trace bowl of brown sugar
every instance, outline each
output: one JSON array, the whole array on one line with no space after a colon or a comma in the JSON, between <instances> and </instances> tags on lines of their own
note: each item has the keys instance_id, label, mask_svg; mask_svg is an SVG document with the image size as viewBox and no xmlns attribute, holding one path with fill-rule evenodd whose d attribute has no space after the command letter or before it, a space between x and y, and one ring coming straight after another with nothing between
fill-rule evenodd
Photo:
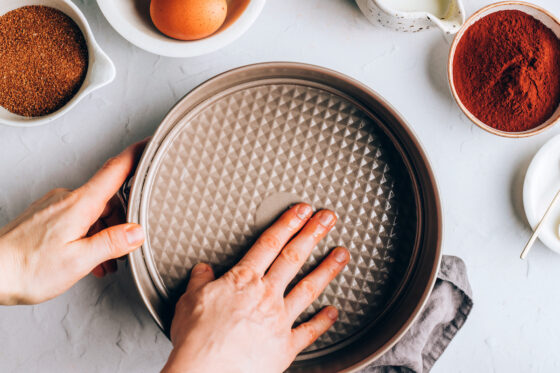
<instances>
[{"instance_id":1,"label":"bowl of brown sugar","mask_svg":"<svg viewBox=\"0 0 560 373\"><path fill-rule=\"evenodd\" d=\"M86 19L78 7L68 0L3 0L0 4L0 123L23 127L37 126L51 121L63 115L73 107L84 97L93 91L111 82L114 78L116 73L114 65L96 42Z\"/></svg>"},{"instance_id":2,"label":"bowl of brown sugar","mask_svg":"<svg viewBox=\"0 0 560 373\"><path fill-rule=\"evenodd\" d=\"M490 5L481 9L468 19L455 37L451 47L448 64L448 74L450 89L459 107L470 120L483 129L498 136L517 138L531 136L540 133L557 122L560 117L560 22L546 10L529 3L514 1L507 1Z\"/></svg>"}]
</instances>

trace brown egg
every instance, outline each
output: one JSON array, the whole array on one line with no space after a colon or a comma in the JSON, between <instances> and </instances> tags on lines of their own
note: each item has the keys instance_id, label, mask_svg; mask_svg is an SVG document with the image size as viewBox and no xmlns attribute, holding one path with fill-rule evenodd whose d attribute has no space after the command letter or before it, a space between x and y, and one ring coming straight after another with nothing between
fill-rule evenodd
<instances>
[{"instance_id":1,"label":"brown egg","mask_svg":"<svg viewBox=\"0 0 560 373\"><path fill-rule=\"evenodd\" d=\"M212 34L218 30L225 20L227 12L227 4L226 0L152 0L150 6L150 12L151 18L155 26L164 34L173 38L183 40L195 40L204 38Z\"/></svg>"}]
</instances>

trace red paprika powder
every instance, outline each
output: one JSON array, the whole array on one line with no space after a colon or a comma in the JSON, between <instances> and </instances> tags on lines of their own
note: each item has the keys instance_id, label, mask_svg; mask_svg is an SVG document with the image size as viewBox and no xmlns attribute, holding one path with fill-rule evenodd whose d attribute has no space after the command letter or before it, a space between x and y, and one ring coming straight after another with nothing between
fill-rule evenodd
<instances>
[{"instance_id":1,"label":"red paprika powder","mask_svg":"<svg viewBox=\"0 0 560 373\"><path fill-rule=\"evenodd\" d=\"M523 12L514 10L507 10L493 13L476 22L465 32L456 49L453 65L453 77L455 88L462 102L471 113L484 123L501 131L516 132L528 130L538 126L551 117L560 104L560 40L553 32L538 20Z\"/></svg>"}]
</instances>

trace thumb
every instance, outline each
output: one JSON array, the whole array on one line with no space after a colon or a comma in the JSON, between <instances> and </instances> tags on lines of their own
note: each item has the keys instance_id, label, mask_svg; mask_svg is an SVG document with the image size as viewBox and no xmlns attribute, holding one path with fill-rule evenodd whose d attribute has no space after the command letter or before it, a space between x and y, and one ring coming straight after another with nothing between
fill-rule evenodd
<instances>
[{"instance_id":1,"label":"thumb","mask_svg":"<svg viewBox=\"0 0 560 373\"><path fill-rule=\"evenodd\" d=\"M215 278L212 268L207 264L203 263L199 263L193 267L189 281L187 287L186 292L195 291L199 289L208 283L214 280Z\"/></svg>"},{"instance_id":2,"label":"thumb","mask_svg":"<svg viewBox=\"0 0 560 373\"><path fill-rule=\"evenodd\" d=\"M118 155L108 160L98 172L85 184L75 191L81 197L78 204L81 212L86 211L92 224L99 216L103 211L108 201L114 196L126 179L134 170L146 144L147 139L138 143L131 145Z\"/></svg>"},{"instance_id":3,"label":"thumb","mask_svg":"<svg viewBox=\"0 0 560 373\"><path fill-rule=\"evenodd\" d=\"M84 261L84 265L88 265L87 272L96 266L101 263L108 260L118 258L132 251L140 246L144 241L145 235L141 226L133 223L128 223L110 227L103 230L90 237L85 238L80 240L75 243L79 246L78 253Z\"/></svg>"}]
</instances>

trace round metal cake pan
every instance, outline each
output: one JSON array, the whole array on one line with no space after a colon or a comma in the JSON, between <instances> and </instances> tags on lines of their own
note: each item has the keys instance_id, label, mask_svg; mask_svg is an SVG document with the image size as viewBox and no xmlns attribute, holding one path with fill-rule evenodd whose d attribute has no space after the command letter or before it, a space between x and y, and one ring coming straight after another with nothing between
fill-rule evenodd
<instances>
[{"instance_id":1,"label":"round metal cake pan","mask_svg":"<svg viewBox=\"0 0 560 373\"><path fill-rule=\"evenodd\" d=\"M312 269L334 246L347 246L351 253L350 263L297 322L303 321L327 304L335 304L340 314L337 323L298 357L289 370L295 372L325 372L356 371L379 357L399 340L419 314L434 285L441 256L442 216L437 186L427 158L415 136L401 116L383 99L369 88L342 74L316 66L294 63L265 63L238 68L213 78L196 88L179 101L163 120L141 158L128 195L128 221L143 224L147 236L144 245L129 256L132 272L141 297L157 324L168 334L176 299L184 290L191 268L198 262L209 262L219 275L235 264L267 225L293 202L307 201L317 209L328 208L336 212L340 219L328 237L315 249L296 280Z\"/></svg>"}]
</instances>

